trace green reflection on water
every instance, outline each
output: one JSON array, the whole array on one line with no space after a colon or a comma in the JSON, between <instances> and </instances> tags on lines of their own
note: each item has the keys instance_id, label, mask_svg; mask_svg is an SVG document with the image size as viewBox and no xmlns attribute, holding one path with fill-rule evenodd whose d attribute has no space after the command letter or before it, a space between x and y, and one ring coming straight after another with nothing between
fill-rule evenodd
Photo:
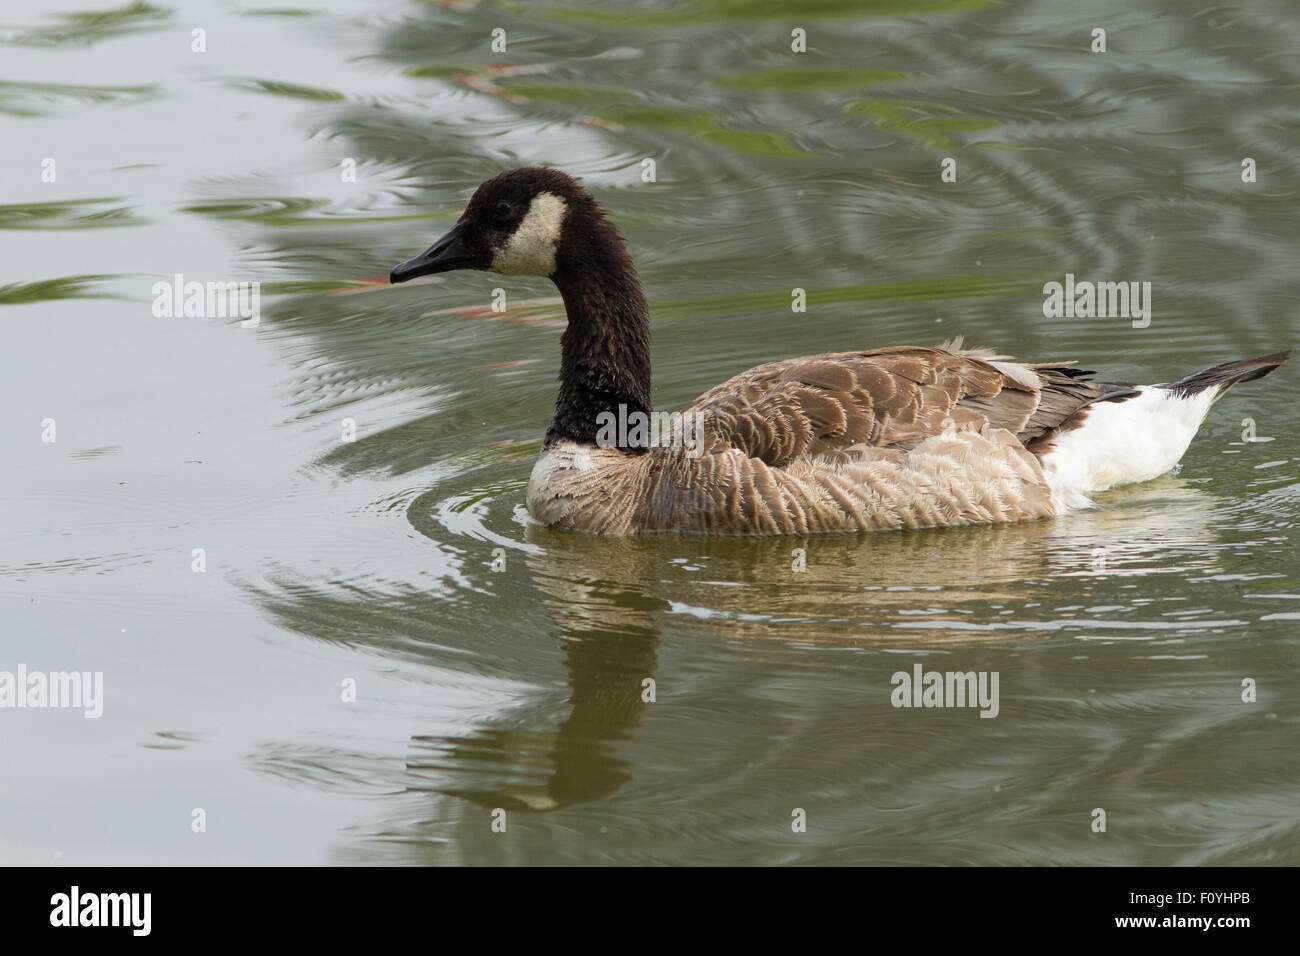
<instances>
[{"instance_id":1,"label":"green reflection on water","mask_svg":"<svg viewBox=\"0 0 1300 956\"><path fill-rule=\"evenodd\" d=\"M122 87L0 81L0 113L21 117L35 117L47 115L50 111L45 105L70 100L91 104L108 103L129 98L141 99L157 95L159 86L151 85Z\"/></svg>"},{"instance_id":2,"label":"green reflection on water","mask_svg":"<svg viewBox=\"0 0 1300 956\"><path fill-rule=\"evenodd\" d=\"M135 2L126 6L108 10L58 14L54 17L56 24L37 27L10 34L3 41L17 45L48 46L90 45L100 41L147 30L161 29L172 16L173 11L143 2Z\"/></svg>"},{"instance_id":3,"label":"green reflection on water","mask_svg":"<svg viewBox=\"0 0 1300 956\"><path fill-rule=\"evenodd\" d=\"M846 104L844 108L850 114L871 119L875 128L895 131L922 141L928 147L940 149L956 148L961 142L958 134L1000 128L1003 122L992 119L976 119L961 117L958 109L940 104L914 101L875 99L861 99Z\"/></svg>"},{"instance_id":4,"label":"green reflection on water","mask_svg":"<svg viewBox=\"0 0 1300 956\"><path fill-rule=\"evenodd\" d=\"M704 141L742 152L758 155L793 158L813 155L798 148L780 133L750 130L739 130L722 127L720 116L712 111L664 106L628 105L612 107L599 113L600 119L624 126L646 126L686 133Z\"/></svg>"},{"instance_id":5,"label":"green reflection on water","mask_svg":"<svg viewBox=\"0 0 1300 956\"><path fill-rule=\"evenodd\" d=\"M672 9L658 9L639 7L635 9L614 9L574 6L542 9L537 11L553 18L584 21L595 24L620 24L642 26L658 26L705 23L716 20L744 21L816 20L840 18L879 18L922 15L974 9L990 5L990 0L816 0L792 6L789 0L693 0ZM536 9L519 4L503 3L503 7L518 12Z\"/></svg>"},{"instance_id":6,"label":"green reflection on water","mask_svg":"<svg viewBox=\"0 0 1300 956\"><path fill-rule=\"evenodd\" d=\"M116 298L118 297L94 288L92 284L119 278L115 276L98 274L72 276L26 283L0 285L0 305L14 305L61 299L84 298Z\"/></svg>"},{"instance_id":7,"label":"green reflection on water","mask_svg":"<svg viewBox=\"0 0 1300 956\"><path fill-rule=\"evenodd\" d=\"M38 203L25 203L0 205L0 229L76 229L142 225L149 221L137 215L131 206L116 206L104 209L93 209L96 205L119 202L123 197L113 197Z\"/></svg>"},{"instance_id":8,"label":"green reflection on water","mask_svg":"<svg viewBox=\"0 0 1300 956\"><path fill-rule=\"evenodd\" d=\"M735 89L801 92L816 92L849 90L907 79L909 74L901 71L854 69L782 69L734 74L718 78L715 82L723 86Z\"/></svg>"},{"instance_id":9,"label":"green reflection on water","mask_svg":"<svg viewBox=\"0 0 1300 956\"><path fill-rule=\"evenodd\" d=\"M326 102L341 101L345 99L342 93L334 90L324 89L289 82L257 79L231 81L230 85L237 88L292 98Z\"/></svg>"}]
</instances>

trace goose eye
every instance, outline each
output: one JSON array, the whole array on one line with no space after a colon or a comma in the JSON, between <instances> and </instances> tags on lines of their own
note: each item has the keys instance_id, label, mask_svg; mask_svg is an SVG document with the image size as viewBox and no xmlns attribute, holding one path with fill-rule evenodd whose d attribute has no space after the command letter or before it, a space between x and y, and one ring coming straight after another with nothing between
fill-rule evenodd
<instances>
[{"instance_id":1,"label":"goose eye","mask_svg":"<svg viewBox=\"0 0 1300 956\"><path fill-rule=\"evenodd\" d=\"M506 201L499 201L496 205L495 210L497 217L503 219L509 216L512 207L510 203Z\"/></svg>"}]
</instances>

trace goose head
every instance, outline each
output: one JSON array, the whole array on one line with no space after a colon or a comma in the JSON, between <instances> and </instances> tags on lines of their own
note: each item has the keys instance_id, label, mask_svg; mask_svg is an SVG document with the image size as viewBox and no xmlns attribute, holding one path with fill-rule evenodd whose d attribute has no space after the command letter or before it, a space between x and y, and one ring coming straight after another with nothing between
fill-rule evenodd
<instances>
[{"instance_id":1,"label":"goose head","mask_svg":"<svg viewBox=\"0 0 1300 956\"><path fill-rule=\"evenodd\" d=\"M489 271L504 275L554 277L564 256L565 248L574 244L585 222L594 227L604 222L601 212L585 189L572 177L554 168L526 167L502 173L479 186L456 225L421 254L394 267L389 278L394 284L422 276L462 269Z\"/></svg>"}]
</instances>

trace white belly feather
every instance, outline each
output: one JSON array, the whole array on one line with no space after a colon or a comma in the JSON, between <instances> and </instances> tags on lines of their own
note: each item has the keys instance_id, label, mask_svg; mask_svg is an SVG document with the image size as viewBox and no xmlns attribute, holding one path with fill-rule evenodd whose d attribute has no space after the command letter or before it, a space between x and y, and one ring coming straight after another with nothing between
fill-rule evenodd
<instances>
[{"instance_id":1,"label":"white belly feather","mask_svg":"<svg viewBox=\"0 0 1300 956\"><path fill-rule=\"evenodd\" d=\"M1087 495L1118 485L1149 480L1170 471L1182 457L1219 391L1213 387L1186 398L1165 389L1149 386L1139 388L1142 394L1121 402L1100 402L1090 408L1082 426L1058 436L1054 449L1042 456L1043 469L1060 510L1089 506Z\"/></svg>"}]
</instances>

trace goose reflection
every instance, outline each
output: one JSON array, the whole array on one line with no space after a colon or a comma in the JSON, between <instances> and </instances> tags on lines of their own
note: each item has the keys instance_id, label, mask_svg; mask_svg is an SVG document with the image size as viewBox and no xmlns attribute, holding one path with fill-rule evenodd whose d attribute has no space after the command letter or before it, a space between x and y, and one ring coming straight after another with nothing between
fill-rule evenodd
<instances>
[{"instance_id":1,"label":"goose reflection","mask_svg":"<svg viewBox=\"0 0 1300 956\"><path fill-rule=\"evenodd\" d=\"M544 730L483 727L461 736L413 736L407 758L408 788L461 797L486 807L534 811L554 810L611 796L631 778L629 762L618 754L618 744L631 738L641 723L655 669L658 640L654 613L664 610L663 602L596 578L566 581L554 577L541 586L548 606L555 615L568 683L566 714L555 723L540 712L526 723L554 726ZM553 710L550 698L527 705L528 713Z\"/></svg>"},{"instance_id":2,"label":"goose reflection","mask_svg":"<svg viewBox=\"0 0 1300 956\"><path fill-rule=\"evenodd\" d=\"M796 667L821 646L931 647L1002 641L1025 634L1000 625L999 607L1021 607L1048 600L1059 576L1159 573L1171 549L1209 569L1215 564L1212 497L1172 477L1137 492L1113 495L1105 505L1063 521L973 529L939 529L909 533L754 540L692 537L594 538L527 525L520 553L555 640L562 645L568 693L531 699L508 716L512 727L482 726L466 734L412 737L407 758L408 788L464 798L486 808L541 812L607 799L633 779L634 766L623 750L640 733L653 686L656 695L675 691L654 685L661 632L666 628L741 642L740 653L751 659L779 655ZM962 628L953 627L952 614L962 614Z\"/></svg>"}]
</instances>

